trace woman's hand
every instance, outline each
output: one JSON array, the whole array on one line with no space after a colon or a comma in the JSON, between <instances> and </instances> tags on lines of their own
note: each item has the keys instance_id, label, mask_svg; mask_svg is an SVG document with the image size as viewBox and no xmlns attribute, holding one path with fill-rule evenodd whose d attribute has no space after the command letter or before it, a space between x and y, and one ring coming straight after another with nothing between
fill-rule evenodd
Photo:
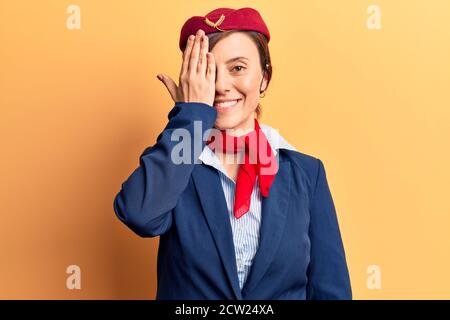
<instances>
[{"instance_id":1,"label":"woman's hand","mask_svg":"<svg viewBox=\"0 0 450 320\"><path fill-rule=\"evenodd\" d=\"M186 47L183 54L183 61L179 79L179 87L169 76L162 74L158 74L158 79L163 82L170 94L174 102L203 102L213 107L215 95L215 74L216 70L215 61L212 53L208 52L209 47L208 43L208 39L203 30L199 29L194 39L193 35L188 39Z\"/></svg>"}]
</instances>

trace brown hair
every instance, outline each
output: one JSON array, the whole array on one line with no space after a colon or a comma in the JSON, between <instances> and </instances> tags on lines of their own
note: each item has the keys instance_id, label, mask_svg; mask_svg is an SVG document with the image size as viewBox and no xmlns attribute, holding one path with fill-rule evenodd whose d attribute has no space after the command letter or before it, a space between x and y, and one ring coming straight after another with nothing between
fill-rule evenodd
<instances>
[{"instance_id":1,"label":"brown hair","mask_svg":"<svg viewBox=\"0 0 450 320\"><path fill-rule=\"evenodd\" d=\"M267 40L265 36L259 32L247 30L225 30L227 31L211 33L207 35L209 39L209 52L216 45L218 41L228 36L233 33L237 32L241 32L249 35L256 45L259 53L261 68L263 71L267 72L267 83L266 90L259 92L261 93L266 91L272 77L272 67L270 55ZM258 120L260 119L262 112L262 106L259 102L255 111Z\"/></svg>"}]
</instances>

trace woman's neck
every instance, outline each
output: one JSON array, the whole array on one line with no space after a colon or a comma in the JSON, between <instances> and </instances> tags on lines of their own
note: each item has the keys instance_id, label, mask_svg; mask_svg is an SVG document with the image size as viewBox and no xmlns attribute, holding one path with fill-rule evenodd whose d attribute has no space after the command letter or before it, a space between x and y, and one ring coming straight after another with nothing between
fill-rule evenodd
<instances>
[{"instance_id":1,"label":"woman's neck","mask_svg":"<svg viewBox=\"0 0 450 320\"><path fill-rule=\"evenodd\" d=\"M255 119L252 117L251 119L246 121L245 125L239 125L233 128L229 128L223 129L221 130L226 130L226 133L231 136L235 136L238 137L249 133L255 130Z\"/></svg>"}]
</instances>

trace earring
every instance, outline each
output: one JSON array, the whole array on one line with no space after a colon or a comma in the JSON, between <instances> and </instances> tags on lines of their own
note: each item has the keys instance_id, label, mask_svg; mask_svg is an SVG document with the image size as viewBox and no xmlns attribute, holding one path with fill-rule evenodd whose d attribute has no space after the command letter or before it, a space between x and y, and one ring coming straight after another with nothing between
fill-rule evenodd
<instances>
[{"instance_id":1,"label":"earring","mask_svg":"<svg viewBox=\"0 0 450 320\"><path fill-rule=\"evenodd\" d=\"M262 93L260 93L260 98L264 98L265 96L265 91L262 91ZM262 94L262 95L261 96L261 94Z\"/></svg>"}]
</instances>

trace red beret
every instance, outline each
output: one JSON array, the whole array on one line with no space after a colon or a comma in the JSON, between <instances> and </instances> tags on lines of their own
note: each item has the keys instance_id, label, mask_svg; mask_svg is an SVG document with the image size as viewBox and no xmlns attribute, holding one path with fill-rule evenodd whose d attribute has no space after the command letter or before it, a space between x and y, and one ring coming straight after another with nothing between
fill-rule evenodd
<instances>
[{"instance_id":1,"label":"red beret","mask_svg":"<svg viewBox=\"0 0 450 320\"><path fill-rule=\"evenodd\" d=\"M268 43L270 39L270 34L266 25L258 11L249 7L239 8L241 9L221 8L215 9L204 16L193 16L186 21L183 26L180 33L179 47L182 52L191 33L195 35L198 29L202 29L206 34L228 30L247 30L259 32L266 36Z\"/></svg>"}]
</instances>

